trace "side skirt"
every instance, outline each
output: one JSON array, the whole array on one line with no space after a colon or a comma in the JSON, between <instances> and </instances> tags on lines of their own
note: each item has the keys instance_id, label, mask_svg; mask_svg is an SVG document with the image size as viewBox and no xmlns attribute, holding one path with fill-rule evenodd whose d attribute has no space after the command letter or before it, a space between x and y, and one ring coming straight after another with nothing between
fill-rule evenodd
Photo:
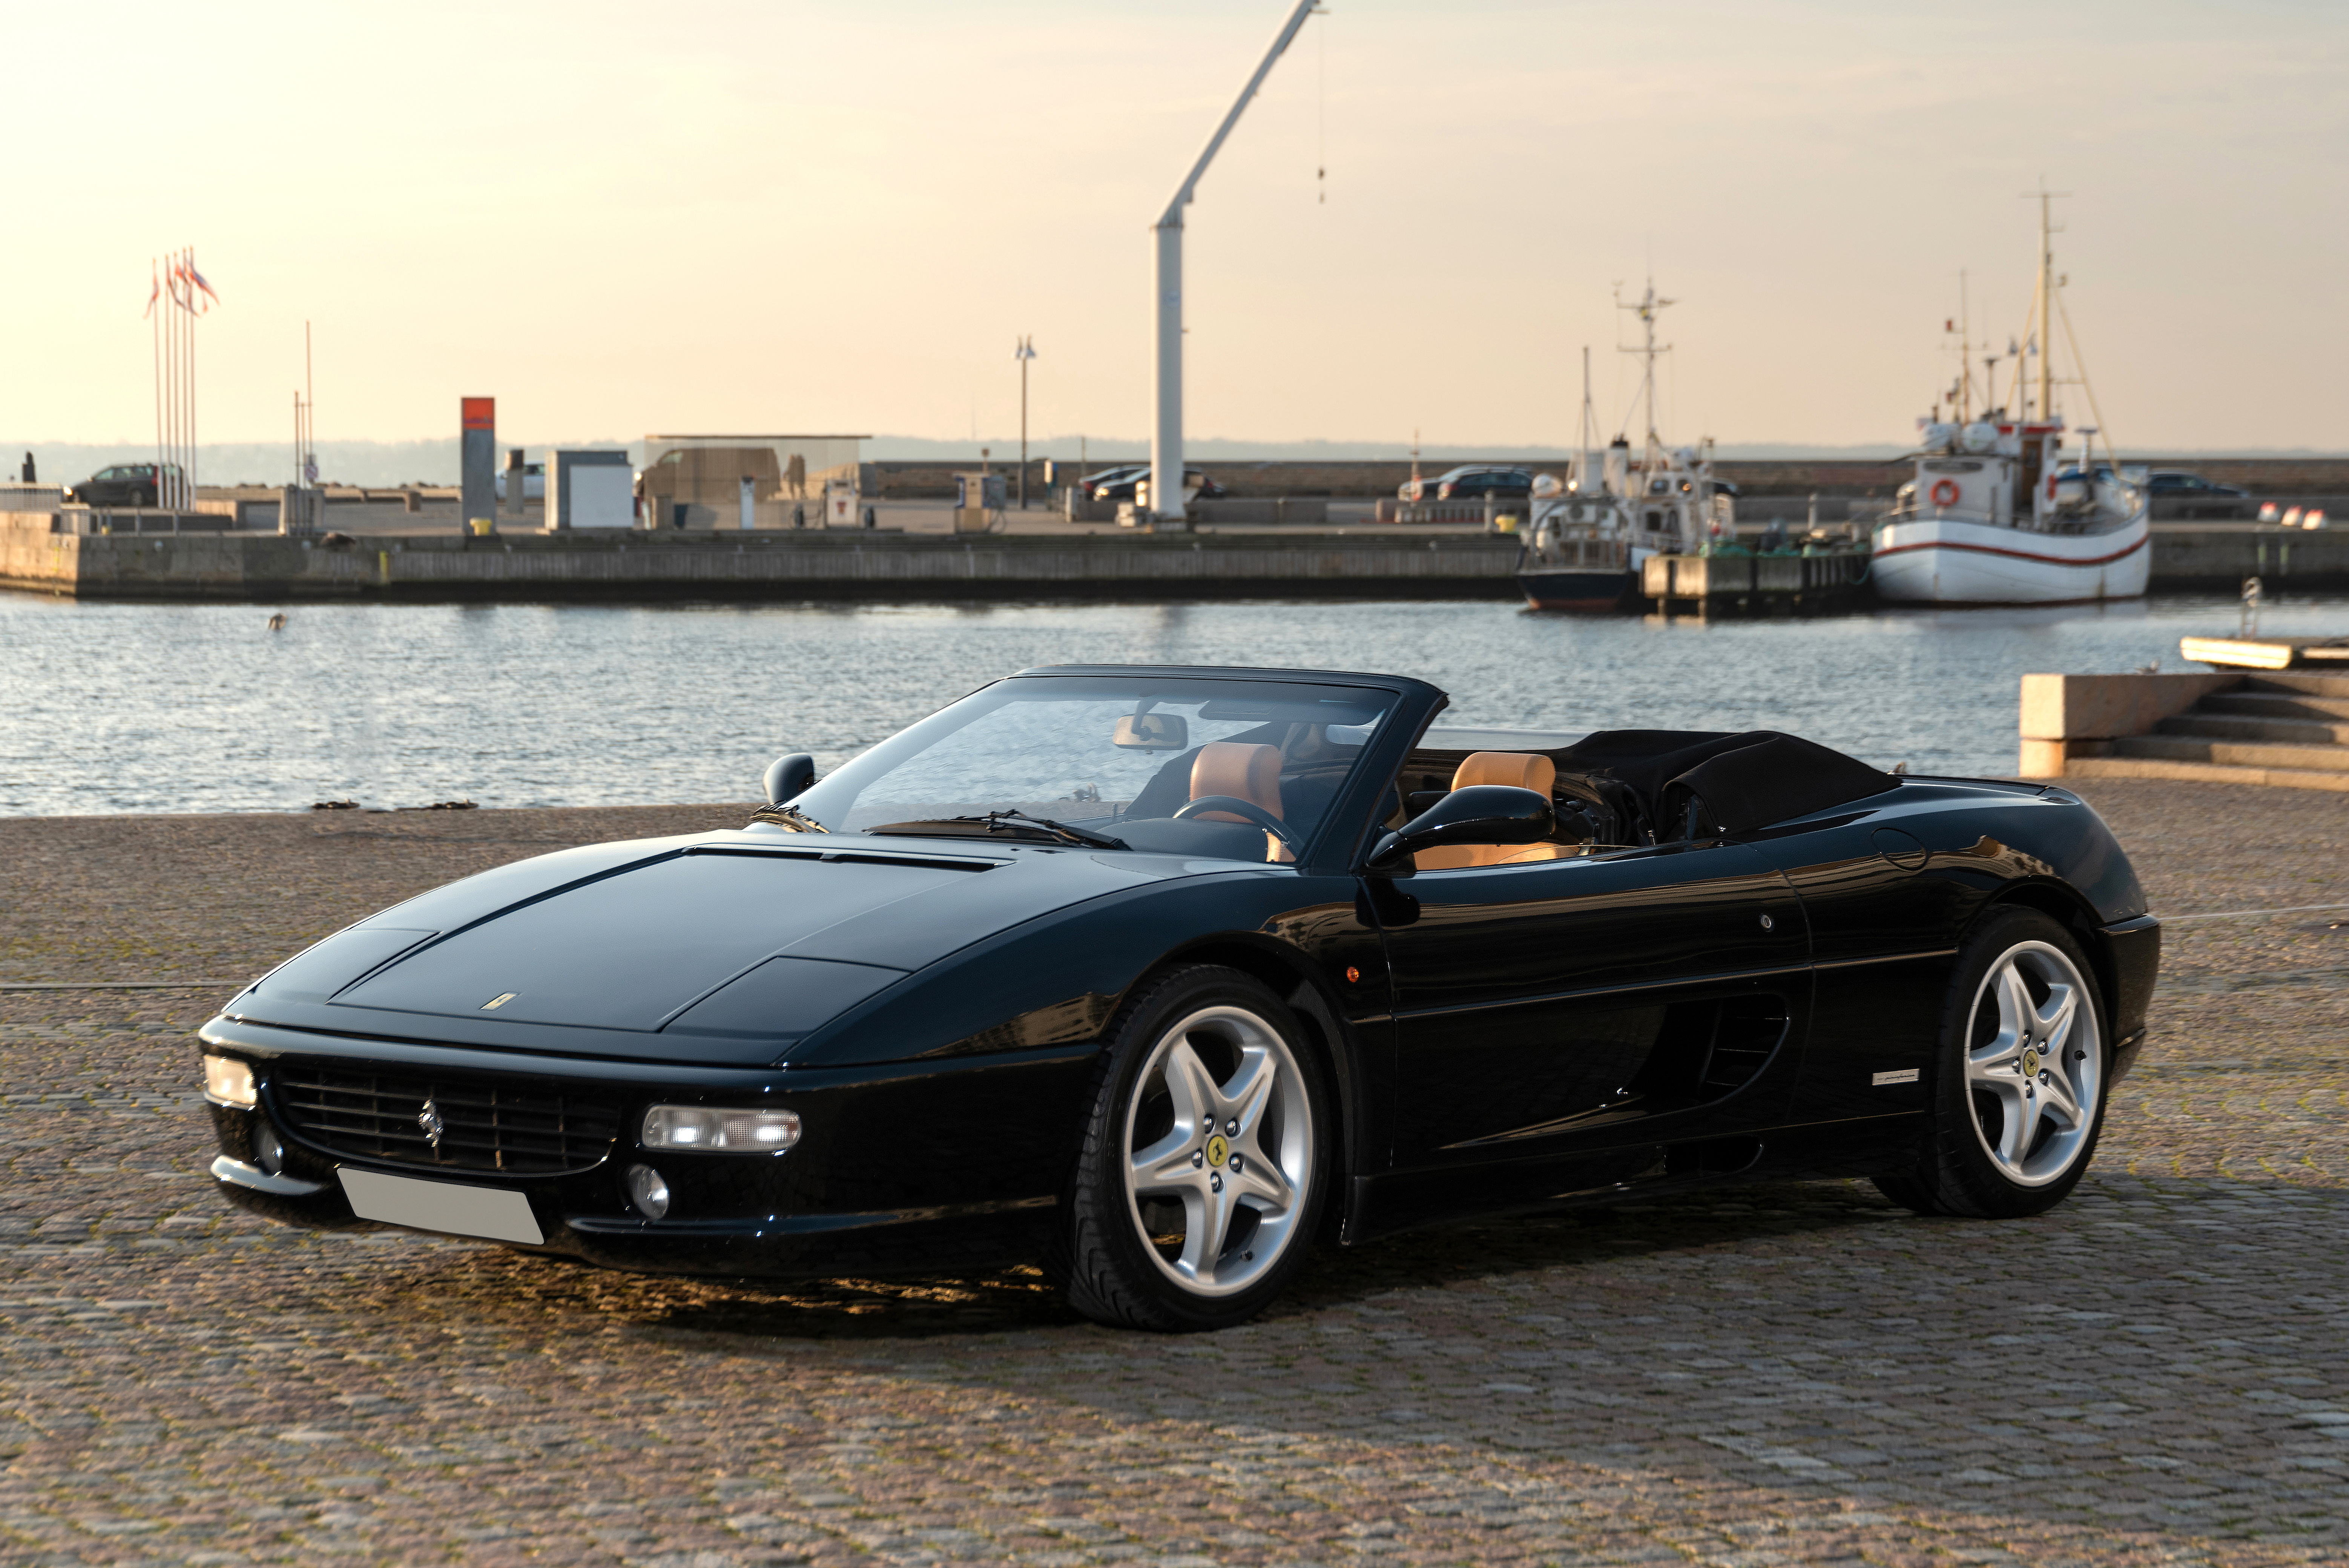
<instances>
[{"instance_id":1,"label":"side skirt","mask_svg":"<svg viewBox=\"0 0 2349 1568\"><path fill-rule=\"evenodd\" d=\"M1924 1119L1920 1111L1901 1113L1666 1145L1632 1146L1598 1155L1354 1176L1348 1195L1347 1244L1358 1244L1431 1224L1544 1212L1756 1181L1851 1179L1905 1169L1913 1162Z\"/></svg>"}]
</instances>

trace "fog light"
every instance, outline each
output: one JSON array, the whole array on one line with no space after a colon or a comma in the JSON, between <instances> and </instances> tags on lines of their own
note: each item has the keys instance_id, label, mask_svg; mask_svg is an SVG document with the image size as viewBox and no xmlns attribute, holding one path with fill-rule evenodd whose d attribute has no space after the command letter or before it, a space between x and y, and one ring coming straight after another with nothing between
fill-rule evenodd
<instances>
[{"instance_id":1,"label":"fog light","mask_svg":"<svg viewBox=\"0 0 2349 1568\"><path fill-rule=\"evenodd\" d=\"M256 1166L266 1174L276 1175L282 1171L285 1161L285 1148L281 1139L265 1118L257 1118L253 1130L252 1142Z\"/></svg>"},{"instance_id":2,"label":"fog light","mask_svg":"<svg viewBox=\"0 0 2349 1568\"><path fill-rule=\"evenodd\" d=\"M243 1061L206 1053L202 1059L204 1074L204 1096L210 1102L234 1109L253 1109L257 1103L255 1081L250 1065Z\"/></svg>"},{"instance_id":3,"label":"fog light","mask_svg":"<svg viewBox=\"0 0 2349 1568\"><path fill-rule=\"evenodd\" d=\"M633 1164L626 1172L626 1181L630 1198L636 1210L647 1218L656 1220L663 1218L668 1211L670 1199L667 1184L657 1171L644 1164Z\"/></svg>"},{"instance_id":4,"label":"fog light","mask_svg":"<svg viewBox=\"0 0 2349 1568\"><path fill-rule=\"evenodd\" d=\"M644 1148L732 1151L779 1151L791 1149L800 1139L802 1124L798 1113L789 1110L768 1110L661 1104L648 1109L644 1117L640 1140Z\"/></svg>"}]
</instances>

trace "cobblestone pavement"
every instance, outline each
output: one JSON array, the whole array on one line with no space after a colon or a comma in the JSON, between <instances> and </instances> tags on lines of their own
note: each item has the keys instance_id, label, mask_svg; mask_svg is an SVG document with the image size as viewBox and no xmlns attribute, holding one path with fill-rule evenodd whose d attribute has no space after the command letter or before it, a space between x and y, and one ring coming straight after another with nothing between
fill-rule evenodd
<instances>
[{"instance_id":1,"label":"cobblestone pavement","mask_svg":"<svg viewBox=\"0 0 2349 1568\"><path fill-rule=\"evenodd\" d=\"M788 1563L2329 1563L2349 1560L2349 1134L2344 1134L2349 908L2175 923L2149 1060L2117 1095L2106 1150L2075 1199L2043 1220L2001 1224L1919 1221L1854 1183L1777 1184L1550 1219L1442 1230L1322 1257L1277 1311L1240 1331L1180 1339L1108 1332L1072 1319L1034 1274L781 1290L646 1280L406 1234L315 1236L251 1222L215 1199L188 1036L221 992L66 989L0 992L0 1129L10 1177L0 1233L0 1563L619 1563L673 1568ZM445 877L565 842L739 820L739 808L0 822L0 985L237 980L305 940ZM2158 911L2171 915L2349 903L2349 855L2337 797L2110 780L2086 790L2131 845Z\"/></svg>"}]
</instances>

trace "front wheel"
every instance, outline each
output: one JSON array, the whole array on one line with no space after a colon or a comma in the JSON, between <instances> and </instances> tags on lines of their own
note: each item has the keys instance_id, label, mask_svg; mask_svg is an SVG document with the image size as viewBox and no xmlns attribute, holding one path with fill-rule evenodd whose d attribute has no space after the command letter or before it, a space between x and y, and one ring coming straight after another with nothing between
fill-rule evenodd
<instances>
[{"instance_id":1,"label":"front wheel","mask_svg":"<svg viewBox=\"0 0 2349 1568\"><path fill-rule=\"evenodd\" d=\"M1233 969L1195 965L1152 981L1121 1012L1096 1086L1052 1270L1079 1312L1107 1324L1167 1332L1235 1326L1261 1311L1300 1266L1326 1200L1333 1131L1323 1070L1290 1010L1263 984Z\"/></svg>"},{"instance_id":2,"label":"front wheel","mask_svg":"<svg viewBox=\"0 0 2349 1568\"><path fill-rule=\"evenodd\" d=\"M1961 951L1942 1020L1928 1129L1914 1171L1876 1180L1885 1195L1921 1213L1989 1218L2044 1213L2064 1199L2083 1176L2102 1130L2108 1063L2102 999L2078 943L2060 923L2035 910L2009 909L1992 915Z\"/></svg>"}]
</instances>

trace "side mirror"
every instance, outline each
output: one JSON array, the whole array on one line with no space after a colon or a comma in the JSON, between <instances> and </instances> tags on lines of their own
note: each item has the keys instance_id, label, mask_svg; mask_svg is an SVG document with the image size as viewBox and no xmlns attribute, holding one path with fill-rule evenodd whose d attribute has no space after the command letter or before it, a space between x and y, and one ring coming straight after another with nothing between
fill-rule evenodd
<instances>
[{"instance_id":1,"label":"side mirror","mask_svg":"<svg viewBox=\"0 0 2349 1568\"><path fill-rule=\"evenodd\" d=\"M1537 791L1511 786L1480 785L1451 790L1429 809L1377 841L1365 869L1374 875L1389 876L1408 871L1412 857L1423 850L1458 844L1521 844L1539 841L1552 835L1557 824L1551 799Z\"/></svg>"},{"instance_id":2,"label":"side mirror","mask_svg":"<svg viewBox=\"0 0 2349 1568\"><path fill-rule=\"evenodd\" d=\"M766 769L762 782L766 801L771 805L778 805L797 796L812 786L815 778L814 761L810 754L795 753L782 756Z\"/></svg>"}]
</instances>

